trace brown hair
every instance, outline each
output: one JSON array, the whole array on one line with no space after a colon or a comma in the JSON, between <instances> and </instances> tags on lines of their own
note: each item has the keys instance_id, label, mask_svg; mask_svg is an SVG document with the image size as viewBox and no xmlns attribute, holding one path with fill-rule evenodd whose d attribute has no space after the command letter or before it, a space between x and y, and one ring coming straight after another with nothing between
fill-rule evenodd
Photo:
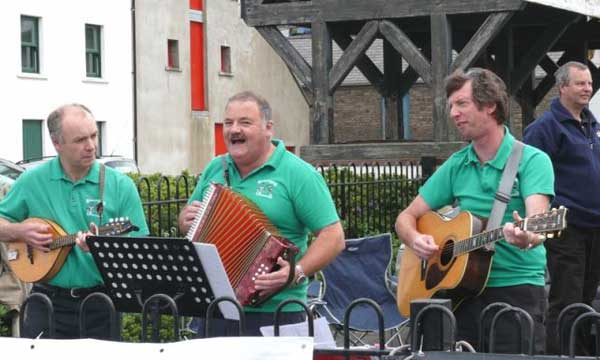
<instances>
[{"instance_id":1,"label":"brown hair","mask_svg":"<svg viewBox=\"0 0 600 360\"><path fill-rule=\"evenodd\" d=\"M230 103L237 102L254 102L257 106L259 110L261 118L265 123L272 120L272 110L269 104L266 99L259 95L251 91L245 91L238 93L229 98L225 107L226 109Z\"/></svg>"},{"instance_id":2,"label":"brown hair","mask_svg":"<svg viewBox=\"0 0 600 360\"><path fill-rule=\"evenodd\" d=\"M87 113L93 117L92 112L84 105L76 103L72 103L63 105L58 108L50 113L47 119L47 125L51 139L57 142L63 142L62 133L62 118L64 115L66 109L71 108L77 108Z\"/></svg>"},{"instance_id":3,"label":"brown hair","mask_svg":"<svg viewBox=\"0 0 600 360\"><path fill-rule=\"evenodd\" d=\"M446 96L449 97L455 92L462 88L467 82L471 81L472 91L472 95L473 101L479 110L484 105L496 105L496 109L493 115L499 125L505 123L508 117L508 96L505 85L501 78L489 70L481 68L471 68L466 73L459 69L447 77L445 83Z\"/></svg>"}]
</instances>

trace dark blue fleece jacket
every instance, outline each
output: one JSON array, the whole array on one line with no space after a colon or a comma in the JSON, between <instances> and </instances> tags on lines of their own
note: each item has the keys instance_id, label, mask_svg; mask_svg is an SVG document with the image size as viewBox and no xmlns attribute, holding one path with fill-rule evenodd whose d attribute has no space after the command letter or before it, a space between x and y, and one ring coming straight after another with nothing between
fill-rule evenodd
<instances>
[{"instance_id":1,"label":"dark blue fleece jacket","mask_svg":"<svg viewBox=\"0 0 600 360\"><path fill-rule=\"evenodd\" d=\"M550 109L526 128L524 132L524 142L542 150L550 156L553 164L555 175L555 197L553 203L554 207L562 205L568 208L567 217L568 225L586 228L600 228L600 125L587 107L582 111L582 122L575 120L568 110L555 98L551 103Z\"/></svg>"}]
</instances>

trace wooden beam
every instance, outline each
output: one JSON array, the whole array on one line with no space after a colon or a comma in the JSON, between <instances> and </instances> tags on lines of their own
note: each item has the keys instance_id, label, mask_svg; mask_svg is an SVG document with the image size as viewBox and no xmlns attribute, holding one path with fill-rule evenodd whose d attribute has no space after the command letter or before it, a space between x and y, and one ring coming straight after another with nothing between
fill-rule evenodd
<instances>
[{"instance_id":1,"label":"wooden beam","mask_svg":"<svg viewBox=\"0 0 600 360\"><path fill-rule=\"evenodd\" d=\"M593 84L592 85L593 88L592 93L592 97L600 88L600 67L596 67L590 60L587 60L586 62L590 70L592 77Z\"/></svg>"},{"instance_id":2,"label":"wooden beam","mask_svg":"<svg viewBox=\"0 0 600 360\"><path fill-rule=\"evenodd\" d=\"M256 29L259 33L285 63L291 71L294 76L298 78L303 87L312 90L312 70L309 64L289 41L275 26L265 26L261 27L256 27Z\"/></svg>"},{"instance_id":3,"label":"wooden beam","mask_svg":"<svg viewBox=\"0 0 600 360\"><path fill-rule=\"evenodd\" d=\"M257 27L255 26L276 25L303 24L310 23L320 18L320 10L310 2L297 2L269 4L257 4L255 1L241 0L242 17L248 26Z\"/></svg>"},{"instance_id":4,"label":"wooden beam","mask_svg":"<svg viewBox=\"0 0 600 360\"><path fill-rule=\"evenodd\" d=\"M566 14L555 23L548 25L542 35L521 58L521 60L512 75L511 78L512 93L516 92L527 79L534 70L537 65L571 24L580 18L580 15L570 14Z\"/></svg>"},{"instance_id":5,"label":"wooden beam","mask_svg":"<svg viewBox=\"0 0 600 360\"><path fill-rule=\"evenodd\" d=\"M478 29L465 46L454 61L451 68L451 72L458 69L466 69L471 66L480 55L488 46L490 43L503 28L515 13L513 12L491 13Z\"/></svg>"},{"instance_id":6,"label":"wooden beam","mask_svg":"<svg viewBox=\"0 0 600 360\"><path fill-rule=\"evenodd\" d=\"M522 129L524 130L529 124L535 120L535 109L536 107L533 102L533 76L531 73L521 86L517 96L517 99L521 107L522 121Z\"/></svg>"},{"instance_id":7,"label":"wooden beam","mask_svg":"<svg viewBox=\"0 0 600 360\"><path fill-rule=\"evenodd\" d=\"M329 30L327 24L321 21L316 21L311 24L312 44L312 59L314 101L311 110L311 121L310 132L311 144L326 144L333 143L333 113L333 97L329 90L330 81L329 76L332 65L332 42Z\"/></svg>"},{"instance_id":8,"label":"wooden beam","mask_svg":"<svg viewBox=\"0 0 600 360\"><path fill-rule=\"evenodd\" d=\"M363 56L360 56L356 64L356 66L359 70L369 81L381 95L384 91L384 82L385 80L384 76L379 69L365 53ZM341 49L345 51L352 42L350 35L338 32L333 32L332 37L333 39Z\"/></svg>"},{"instance_id":9,"label":"wooden beam","mask_svg":"<svg viewBox=\"0 0 600 360\"><path fill-rule=\"evenodd\" d=\"M299 24L309 23L318 19L327 22L357 21L426 16L433 14L456 14L481 13L522 10L527 3L522 0L404 0L400 1L380 0L319 0L259 5L252 1L242 0L243 18L249 26Z\"/></svg>"},{"instance_id":10,"label":"wooden beam","mask_svg":"<svg viewBox=\"0 0 600 360\"><path fill-rule=\"evenodd\" d=\"M539 64L543 68L547 75L539 82L533 91L533 104L536 108L538 106L547 94L555 85L555 73L559 67L568 61L570 57L570 51L565 51L556 63L546 55Z\"/></svg>"},{"instance_id":11,"label":"wooden beam","mask_svg":"<svg viewBox=\"0 0 600 360\"><path fill-rule=\"evenodd\" d=\"M383 41L383 62L385 78L385 90L384 95L385 116L384 120L385 130L383 139L388 140L397 140L402 139L404 135L403 126L403 119L402 98L399 96L398 91L402 74L402 57L385 38Z\"/></svg>"},{"instance_id":12,"label":"wooden beam","mask_svg":"<svg viewBox=\"0 0 600 360\"><path fill-rule=\"evenodd\" d=\"M414 159L418 159L423 156L431 156L441 158L447 158L453 153L465 146L466 142L414 142L392 143L385 143L340 144L330 145L318 145L302 146L300 149L300 157L306 161L313 163L319 162L342 161L383 160Z\"/></svg>"},{"instance_id":13,"label":"wooden beam","mask_svg":"<svg viewBox=\"0 0 600 360\"><path fill-rule=\"evenodd\" d=\"M420 76L426 84L431 84L432 78L430 62L425 58L421 52L406 34L394 24L388 21L381 21L379 24L379 31L402 56Z\"/></svg>"},{"instance_id":14,"label":"wooden beam","mask_svg":"<svg viewBox=\"0 0 600 360\"><path fill-rule=\"evenodd\" d=\"M444 86L445 79L448 75L452 59L451 28L448 18L445 14L436 14L431 16L431 35L432 83L431 83L433 102L433 135L435 141L447 141L456 139L456 133L452 122L447 113L447 101Z\"/></svg>"},{"instance_id":15,"label":"wooden beam","mask_svg":"<svg viewBox=\"0 0 600 360\"><path fill-rule=\"evenodd\" d=\"M366 23L338 60L331 70L330 75L329 91L333 93L359 60L362 57L373 42L378 32L378 25L377 21L371 21Z\"/></svg>"}]
</instances>

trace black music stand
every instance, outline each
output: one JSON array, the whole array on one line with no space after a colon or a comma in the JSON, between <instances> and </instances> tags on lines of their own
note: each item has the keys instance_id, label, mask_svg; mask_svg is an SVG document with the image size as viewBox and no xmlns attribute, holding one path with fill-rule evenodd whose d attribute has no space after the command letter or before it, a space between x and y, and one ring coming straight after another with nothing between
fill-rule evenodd
<instances>
[{"instance_id":1,"label":"black music stand","mask_svg":"<svg viewBox=\"0 0 600 360\"><path fill-rule=\"evenodd\" d=\"M135 237L103 236L88 236L87 244L106 285L108 294L113 301L117 310L121 312L141 312L144 301L153 295L159 293L167 295L175 300L180 315L205 317L208 306L214 299L223 296L236 298L214 245L193 243L181 238ZM239 315L234 305L228 302L223 302L213 316L237 320Z\"/></svg>"}]
</instances>

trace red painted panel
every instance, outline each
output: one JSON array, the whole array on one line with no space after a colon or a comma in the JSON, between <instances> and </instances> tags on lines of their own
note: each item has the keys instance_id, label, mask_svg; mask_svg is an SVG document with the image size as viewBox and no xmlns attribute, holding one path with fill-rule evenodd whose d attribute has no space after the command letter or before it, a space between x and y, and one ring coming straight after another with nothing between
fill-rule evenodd
<instances>
[{"instance_id":1,"label":"red painted panel","mask_svg":"<svg viewBox=\"0 0 600 360\"><path fill-rule=\"evenodd\" d=\"M201 0L190 0L190 9L195 10L203 10L203 1Z\"/></svg>"},{"instance_id":2,"label":"red painted panel","mask_svg":"<svg viewBox=\"0 0 600 360\"><path fill-rule=\"evenodd\" d=\"M227 153L227 150L223 136L223 124L221 123L215 123L215 156Z\"/></svg>"},{"instance_id":3,"label":"red painted panel","mask_svg":"<svg viewBox=\"0 0 600 360\"><path fill-rule=\"evenodd\" d=\"M205 98L206 89L205 82L205 68L204 45L204 31L202 23L194 22L190 22L190 38L191 76L191 96L192 110L207 110Z\"/></svg>"}]
</instances>

